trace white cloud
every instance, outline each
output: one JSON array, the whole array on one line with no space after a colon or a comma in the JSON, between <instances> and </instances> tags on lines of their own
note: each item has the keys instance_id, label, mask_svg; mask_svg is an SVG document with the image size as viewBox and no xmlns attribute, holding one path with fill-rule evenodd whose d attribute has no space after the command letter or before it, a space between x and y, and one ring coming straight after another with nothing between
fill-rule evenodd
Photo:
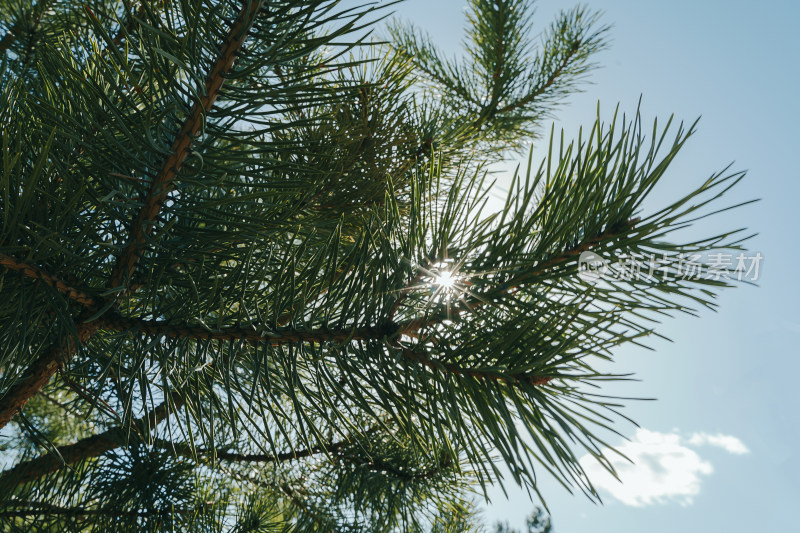
<instances>
[{"instance_id":1,"label":"white cloud","mask_svg":"<svg viewBox=\"0 0 800 533\"><path fill-rule=\"evenodd\" d=\"M619 476L619 481L604 469L595 459L588 455L582 457L580 461L588 476L596 488L606 492L624 504L637 507L672 502L689 505L700 491L702 476L709 475L713 472L713 465L683 443L678 433L661 433L639 428L632 440L617 447L618 451L630 459L631 463L608 449L604 450ZM749 452L746 447L737 437L696 433L690 437L687 444L694 445L708 444L721 447L731 453L740 454Z\"/></svg>"},{"instance_id":2,"label":"white cloud","mask_svg":"<svg viewBox=\"0 0 800 533\"><path fill-rule=\"evenodd\" d=\"M689 438L689 443L696 446L705 445L717 446L732 454L739 455L748 454L750 451L741 440L733 436L719 434L713 435L705 433L695 433Z\"/></svg>"}]
</instances>

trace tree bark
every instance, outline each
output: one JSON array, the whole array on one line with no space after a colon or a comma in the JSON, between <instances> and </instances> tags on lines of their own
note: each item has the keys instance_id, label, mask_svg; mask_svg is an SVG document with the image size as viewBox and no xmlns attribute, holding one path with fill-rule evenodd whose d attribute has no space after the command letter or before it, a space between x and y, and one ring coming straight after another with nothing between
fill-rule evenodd
<instances>
[{"instance_id":1,"label":"tree bark","mask_svg":"<svg viewBox=\"0 0 800 533\"><path fill-rule=\"evenodd\" d=\"M85 342L96 333L100 325L99 321L87 324L82 324L77 329L77 338L71 337L64 342L53 345L46 351L28 368L24 374L5 394L0 400L0 428L4 427L29 400L34 396L46 385L62 364L70 359L79 345Z\"/></svg>"},{"instance_id":2,"label":"tree bark","mask_svg":"<svg viewBox=\"0 0 800 533\"><path fill-rule=\"evenodd\" d=\"M91 458L96 457L122 446L126 443L128 433L125 427L118 426L98 434L80 440L74 443L56 448L60 456L51 453L18 464L0 474L0 487L11 489L17 486L58 470L65 465L70 465ZM165 401L149 413L133 422L134 427L154 427L160 422L169 417L173 409L179 409L183 404L183 399L174 392L170 397L172 403Z\"/></svg>"}]
</instances>

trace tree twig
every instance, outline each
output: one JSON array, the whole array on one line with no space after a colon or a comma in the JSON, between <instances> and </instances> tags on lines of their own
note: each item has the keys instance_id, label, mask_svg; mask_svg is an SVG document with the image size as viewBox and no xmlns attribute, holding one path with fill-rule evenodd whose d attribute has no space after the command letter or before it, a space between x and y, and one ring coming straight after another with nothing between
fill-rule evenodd
<instances>
[{"instance_id":1,"label":"tree twig","mask_svg":"<svg viewBox=\"0 0 800 533\"><path fill-rule=\"evenodd\" d=\"M53 345L31 364L20 379L14 383L0 400L0 429L4 427L20 409L22 409L29 399L38 393L51 379L63 362L70 359L79 345L84 343L97 332L100 326L99 322L81 324L77 328L77 338L70 336L66 340Z\"/></svg>"},{"instance_id":2,"label":"tree twig","mask_svg":"<svg viewBox=\"0 0 800 533\"><path fill-rule=\"evenodd\" d=\"M128 242L120 255L110 278L110 287L118 287L130 280L136 268L145 238L153 229L152 225L169 193L174 187L174 181L188 156L194 139L202 127L206 114L214 104L224 83L226 75L230 72L237 54L244 42L257 14L261 8L263 1L254 1L244 0L242 8L227 36L219 54L206 79L205 94L196 101L171 146L170 155L163 160L160 170L154 178L144 200L144 204L131 227Z\"/></svg>"},{"instance_id":3,"label":"tree twig","mask_svg":"<svg viewBox=\"0 0 800 533\"><path fill-rule=\"evenodd\" d=\"M14 487L33 480L59 469L64 465L71 465L80 461L99 456L124 445L128 434L124 426L117 426L100 433L80 440L72 444L56 447L58 454L47 454L18 464L0 474L0 487ZM146 415L133 421L135 427L153 427L170 416L174 409L178 409L184 404L181 395L174 393L170 395L170 401L165 401Z\"/></svg>"},{"instance_id":4,"label":"tree twig","mask_svg":"<svg viewBox=\"0 0 800 533\"><path fill-rule=\"evenodd\" d=\"M330 443L324 446L316 446L304 449L274 454L250 454L215 450L217 449L198 449L193 453L191 447L183 443L175 443L158 439L153 444L162 448L172 450L182 456L193 459L197 456L209 456L218 461L249 463L263 463L284 462L302 459L326 452L335 453L345 447L350 442L346 440Z\"/></svg>"},{"instance_id":5,"label":"tree twig","mask_svg":"<svg viewBox=\"0 0 800 533\"><path fill-rule=\"evenodd\" d=\"M524 97L503 107L494 114L503 114L524 106L528 104L541 95L556 82L568 65L572 58L577 52L580 47L581 41L576 41L555 71L549 76L545 82L535 90Z\"/></svg>"},{"instance_id":6,"label":"tree twig","mask_svg":"<svg viewBox=\"0 0 800 533\"><path fill-rule=\"evenodd\" d=\"M190 509L176 509L172 507L162 510L156 510L138 511L107 507L109 508L63 507L43 502L19 502L11 501L9 507L17 507L19 508L0 511L0 517L11 518L24 518L34 516L46 516L50 515L80 517L104 515L131 518L145 518L155 516L167 516L171 514L187 515L192 514L205 507L215 505L216 502L205 502ZM28 507L23 509L18 507Z\"/></svg>"},{"instance_id":7,"label":"tree twig","mask_svg":"<svg viewBox=\"0 0 800 533\"><path fill-rule=\"evenodd\" d=\"M98 308L102 306L101 300L92 295L85 290L74 287L68 284L56 276L49 273L37 266L26 263L6 254L0 253L0 265L11 271L17 271L28 277L39 280L55 289L66 297L83 305Z\"/></svg>"}]
</instances>

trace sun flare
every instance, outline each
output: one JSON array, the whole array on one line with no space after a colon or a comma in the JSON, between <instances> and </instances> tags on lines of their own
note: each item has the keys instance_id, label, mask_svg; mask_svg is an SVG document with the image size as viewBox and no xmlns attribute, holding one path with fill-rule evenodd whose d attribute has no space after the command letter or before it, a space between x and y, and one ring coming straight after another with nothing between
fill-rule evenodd
<instances>
[{"instance_id":1,"label":"sun flare","mask_svg":"<svg viewBox=\"0 0 800 533\"><path fill-rule=\"evenodd\" d=\"M450 271L442 271L437 274L435 279L435 283L439 286L444 289L449 289L454 287L456 281L453 275Z\"/></svg>"}]
</instances>

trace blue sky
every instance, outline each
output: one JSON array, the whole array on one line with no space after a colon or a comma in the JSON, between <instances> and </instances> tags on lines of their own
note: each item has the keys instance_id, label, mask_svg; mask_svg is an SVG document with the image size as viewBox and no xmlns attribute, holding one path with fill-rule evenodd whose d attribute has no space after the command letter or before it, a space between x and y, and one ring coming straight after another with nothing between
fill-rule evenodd
<instances>
[{"instance_id":1,"label":"blue sky","mask_svg":"<svg viewBox=\"0 0 800 533\"><path fill-rule=\"evenodd\" d=\"M733 161L735 170L748 170L748 178L728 197L731 203L760 197L761 202L726 214L695 228L698 236L741 225L759 233L747 246L764 257L757 287L742 287L721 293L718 312L703 311L700 318L682 316L666 322L661 329L673 342L651 339L652 352L633 347L616 350L615 372L635 372L640 382L614 385L607 391L627 396L656 397L656 402L631 402L625 410L643 429L620 423L619 429L633 441L611 440L640 461L627 471L625 488L598 479L605 504L596 506L581 495L572 496L550 479L540 483L559 533L608 532L621 533L790 531L797 522L792 510L800 499L800 477L797 381L800 377L797 339L800 334L799 288L800 242L797 218L800 178L796 157L799 141L800 100L796 95L800 77L800 35L794 26L800 18L800 3L789 1L752 2L711 0L681 1L592 0L588 7L604 11L603 22L613 24L611 47L596 57L602 67L592 74L584 93L571 97L554 122L572 136L580 125L591 126L599 100L603 117L609 117L618 102L622 111L633 112L641 94L643 115L692 121L702 115L699 130L671 169L651 205L663 205ZM398 14L426 29L446 52L458 53L464 22L464 0L408 0L396 8ZM532 505L524 493L512 490L508 500L495 490L485 512L488 520L506 519L519 528ZM572 3L541 0L534 23L543 30L558 9L571 7Z\"/></svg>"}]
</instances>

